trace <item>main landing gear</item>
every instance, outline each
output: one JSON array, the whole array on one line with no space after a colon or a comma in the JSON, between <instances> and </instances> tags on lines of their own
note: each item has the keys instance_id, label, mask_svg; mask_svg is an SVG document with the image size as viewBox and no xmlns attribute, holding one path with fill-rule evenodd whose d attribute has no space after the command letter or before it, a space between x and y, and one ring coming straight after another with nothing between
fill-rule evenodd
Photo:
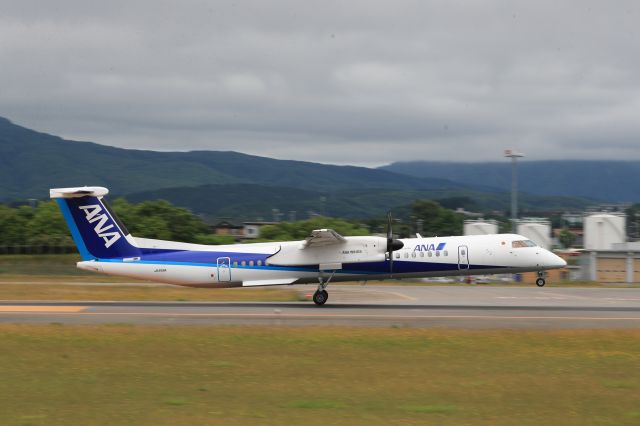
<instances>
[{"instance_id":1,"label":"main landing gear","mask_svg":"<svg viewBox=\"0 0 640 426\"><path fill-rule=\"evenodd\" d=\"M539 287L543 287L546 283L544 276L544 272L543 271L539 271L538 273L538 277L536 280L536 285Z\"/></svg>"},{"instance_id":2,"label":"main landing gear","mask_svg":"<svg viewBox=\"0 0 640 426\"><path fill-rule=\"evenodd\" d=\"M316 291L313 295L313 300L316 305L320 306L324 304L327 301L328 297L328 292L325 290L316 290Z\"/></svg>"},{"instance_id":3,"label":"main landing gear","mask_svg":"<svg viewBox=\"0 0 640 426\"><path fill-rule=\"evenodd\" d=\"M318 277L319 284L317 289L313 295L313 300L316 305L321 306L325 304L328 299L328 292L325 290L334 275L335 271L326 279L322 276L322 270Z\"/></svg>"}]
</instances>

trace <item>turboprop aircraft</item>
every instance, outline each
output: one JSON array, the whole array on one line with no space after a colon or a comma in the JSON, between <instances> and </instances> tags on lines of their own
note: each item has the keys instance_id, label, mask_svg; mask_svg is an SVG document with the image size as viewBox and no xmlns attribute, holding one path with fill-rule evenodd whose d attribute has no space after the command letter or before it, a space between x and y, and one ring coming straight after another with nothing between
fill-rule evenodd
<instances>
[{"instance_id":1,"label":"turboprop aircraft","mask_svg":"<svg viewBox=\"0 0 640 426\"><path fill-rule=\"evenodd\" d=\"M132 236L109 207L104 198L109 192L104 187L51 188L49 197L56 199L83 260L76 264L80 269L107 274L193 287L246 287L319 283L312 299L316 305L322 305L328 300L327 285L333 281L357 281L427 277L456 276L537 271L539 275L536 284L541 287L546 283L542 271L566 266L564 260L522 236L515 234L394 239L389 214L386 238L377 236L344 237L331 229L313 230L307 238L301 241L224 245L203 245L141 238Z\"/></svg>"}]
</instances>

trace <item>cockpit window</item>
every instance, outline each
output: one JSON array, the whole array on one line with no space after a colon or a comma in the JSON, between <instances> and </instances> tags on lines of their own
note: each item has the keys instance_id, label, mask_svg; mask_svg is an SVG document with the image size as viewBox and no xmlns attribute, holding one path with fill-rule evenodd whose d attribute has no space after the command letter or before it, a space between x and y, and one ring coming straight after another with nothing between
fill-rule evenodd
<instances>
[{"instance_id":1,"label":"cockpit window","mask_svg":"<svg viewBox=\"0 0 640 426\"><path fill-rule=\"evenodd\" d=\"M532 247L536 247L536 245L533 241L529 240L518 240L512 242L512 247L515 248Z\"/></svg>"}]
</instances>

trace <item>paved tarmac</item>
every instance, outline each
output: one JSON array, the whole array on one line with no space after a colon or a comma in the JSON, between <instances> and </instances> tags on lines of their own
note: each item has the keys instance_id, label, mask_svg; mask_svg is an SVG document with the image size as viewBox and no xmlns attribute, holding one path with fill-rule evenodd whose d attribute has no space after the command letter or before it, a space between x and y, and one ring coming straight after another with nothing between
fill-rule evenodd
<instances>
[{"instance_id":1,"label":"paved tarmac","mask_svg":"<svg viewBox=\"0 0 640 426\"><path fill-rule=\"evenodd\" d=\"M361 326L438 327L474 329L512 328L522 329L613 328L640 328L640 288L565 288L454 286L357 286L331 285L329 289L329 300L325 306L317 307L311 302L251 302L74 302L0 301L0 323L34 323L93 324L116 323L170 325L216 325ZM311 295L314 286L295 286L302 295Z\"/></svg>"}]
</instances>

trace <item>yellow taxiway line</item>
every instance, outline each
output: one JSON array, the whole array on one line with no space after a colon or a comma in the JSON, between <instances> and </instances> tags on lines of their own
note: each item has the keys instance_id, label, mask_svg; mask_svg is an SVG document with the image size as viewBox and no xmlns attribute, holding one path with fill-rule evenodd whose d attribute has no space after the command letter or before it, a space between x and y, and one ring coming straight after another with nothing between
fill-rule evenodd
<instances>
[{"instance_id":1,"label":"yellow taxiway line","mask_svg":"<svg viewBox=\"0 0 640 426\"><path fill-rule=\"evenodd\" d=\"M46 306L14 305L8 305L6 306L0 306L0 312L33 312L40 313L38 312L47 313L78 313L83 311L88 307L84 306Z\"/></svg>"}]
</instances>

